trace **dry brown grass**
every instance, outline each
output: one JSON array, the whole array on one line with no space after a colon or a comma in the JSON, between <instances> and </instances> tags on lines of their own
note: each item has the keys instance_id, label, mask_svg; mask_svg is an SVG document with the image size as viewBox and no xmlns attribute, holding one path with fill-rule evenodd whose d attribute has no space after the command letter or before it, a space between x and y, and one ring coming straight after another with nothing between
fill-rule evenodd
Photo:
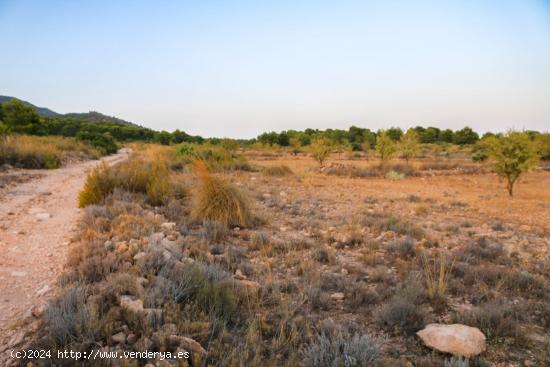
<instances>
[{"instance_id":1,"label":"dry brown grass","mask_svg":"<svg viewBox=\"0 0 550 367\"><path fill-rule=\"evenodd\" d=\"M196 220L204 221L205 220L219 222L229 226L233 226L250 227L253 223L253 216L249 207L249 201L242 192L232 185L220 178L213 176L203 162L197 161L195 164L195 171L199 179L199 183L193 200L192 217Z\"/></svg>"},{"instance_id":2,"label":"dry brown grass","mask_svg":"<svg viewBox=\"0 0 550 367\"><path fill-rule=\"evenodd\" d=\"M62 164L72 160L78 160L96 158L102 156L98 150L83 142L73 138L57 137L47 137L20 135L13 135L4 140L0 141L0 165L5 163L24 168L42 168L51 169L60 167Z\"/></svg>"}]
</instances>

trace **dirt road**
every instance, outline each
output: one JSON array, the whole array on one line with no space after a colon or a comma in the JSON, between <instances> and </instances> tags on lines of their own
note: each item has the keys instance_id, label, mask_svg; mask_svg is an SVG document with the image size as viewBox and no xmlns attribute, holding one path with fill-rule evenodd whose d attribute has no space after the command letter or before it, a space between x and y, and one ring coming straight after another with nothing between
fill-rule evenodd
<instances>
[{"instance_id":1,"label":"dirt road","mask_svg":"<svg viewBox=\"0 0 550 367\"><path fill-rule=\"evenodd\" d=\"M82 210L77 208L77 196L83 185L87 171L99 161L89 161L50 171L41 171L42 177L14 186L4 193L0 199L0 363L4 362L6 351L22 344L26 328L20 326L31 314L32 308L44 304L51 296L55 282L65 263L68 247L75 233L77 223ZM128 153L122 151L117 154L104 158L110 165L126 158Z\"/></svg>"}]
</instances>

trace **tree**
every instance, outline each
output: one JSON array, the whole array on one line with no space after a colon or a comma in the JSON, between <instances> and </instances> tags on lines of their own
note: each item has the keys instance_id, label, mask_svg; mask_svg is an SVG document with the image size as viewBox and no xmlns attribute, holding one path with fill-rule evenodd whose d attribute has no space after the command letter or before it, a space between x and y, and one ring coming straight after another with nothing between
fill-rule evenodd
<instances>
[{"instance_id":1,"label":"tree","mask_svg":"<svg viewBox=\"0 0 550 367\"><path fill-rule=\"evenodd\" d=\"M292 137L289 141L290 147L291 145L293 155L297 156L300 151L301 145L302 145L300 141L301 140L296 137Z\"/></svg>"},{"instance_id":2,"label":"tree","mask_svg":"<svg viewBox=\"0 0 550 367\"><path fill-rule=\"evenodd\" d=\"M3 123L15 132L32 133L34 128L39 124L40 120L39 115L33 107L17 99L13 99L2 104Z\"/></svg>"},{"instance_id":3,"label":"tree","mask_svg":"<svg viewBox=\"0 0 550 367\"><path fill-rule=\"evenodd\" d=\"M461 145L472 144L476 143L479 139L479 137L477 133L473 131L470 127L466 127L464 128L456 131L453 135L453 143L456 144Z\"/></svg>"},{"instance_id":4,"label":"tree","mask_svg":"<svg viewBox=\"0 0 550 367\"><path fill-rule=\"evenodd\" d=\"M493 162L493 170L501 177L506 179L507 183L507 189L510 196L513 196L514 185L522 173L526 172L537 165L538 161L535 144L529 138L527 134L518 132L511 131L499 138L488 138L488 153Z\"/></svg>"},{"instance_id":5,"label":"tree","mask_svg":"<svg viewBox=\"0 0 550 367\"><path fill-rule=\"evenodd\" d=\"M282 147L288 146L290 137L289 136L286 132L282 132L278 135L277 140L277 144L281 146Z\"/></svg>"},{"instance_id":6,"label":"tree","mask_svg":"<svg viewBox=\"0 0 550 367\"><path fill-rule=\"evenodd\" d=\"M536 146L537 152L541 160L550 160L550 134L548 133L544 133L537 136L534 141Z\"/></svg>"},{"instance_id":7,"label":"tree","mask_svg":"<svg viewBox=\"0 0 550 367\"><path fill-rule=\"evenodd\" d=\"M394 141L399 141L402 135L403 135L403 131L400 128L396 127L392 127L387 130L386 131L387 135Z\"/></svg>"},{"instance_id":8,"label":"tree","mask_svg":"<svg viewBox=\"0 0 550 367\"><path fill-rule=\"evenodd\" d=\"M394 154L396 149L394 141L390 138L386 131L380 130L377 137L376 142L376 150L380 156L382 162L386 162Z\"/></svg>"},{"instance_id":9,"label":"tree","mask_svg":"<svg viewBox=\"0 0 550 367\"><path fill-rule=\"evenodd\" d=\"M418 155L420 149L419 138L418 133L413 129L408 129L405 135L403 135L400 141L400 149L402 158L404 158L408 165L409 159L413 158Z\"/></svg>"},{"instance_id":10,"label":"tree","mask_svg":"<svg viewBox=\"0 0 550 367\"><path fill-rule=\"evenodd\" d=\"M0 142L4 143L7 141L7 137L10 131L8 126L6 125L1 121L0 122Z\"/></svg>"},{"instance_id":11,"label":"tree","mask_svg":"<svg viewBox=\"0 0 550 367\"><path fill-rule=\"evenodd\" d=\"M318 161L322 168L324 163L329 156L332 150L331 144L329 140L325 138L318 138L313 140L310 146L311 152L314 159Z\"/></svg>"}]
</instances>

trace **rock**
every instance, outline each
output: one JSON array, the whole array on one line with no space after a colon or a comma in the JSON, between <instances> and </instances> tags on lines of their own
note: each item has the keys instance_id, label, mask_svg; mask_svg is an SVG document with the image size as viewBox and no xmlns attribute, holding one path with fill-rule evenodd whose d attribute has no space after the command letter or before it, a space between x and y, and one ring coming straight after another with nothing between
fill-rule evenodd
<instances>
[{"instance_id":1,"label":"rock","mask_svg":"<svg viewBox=\"0 0 550 367\"><path fill-rule=\"evenodd\" d=\"M198 342L191 338L183 336L174 335L170 335L168 339L172 342L177 343L184 349L191 352L202 356L206 354L206 352L204 348Z\"/></svg>"},{"instance_id":2,"label":"rock","mask_svg":"<svg viewBox=\"0 0 550 367\"><path fill-rule=\"evenodd\" d=\"M243 280L247 278L240 269L237 269L235 273L234 278L239 280Z\"/></svg>"},{"instance_id":3,"label":"rock","mask_svg":"<svg viewBox=\"0 0 550 367\"><path fill-rule=\"evenodd\" d=\"M39 213L35 215L38 220L41 221L46 220L50 218L51 218L51 214L45 212L43 213Z\"/></svg>"},{"instance_id":4,"label":"rock","mask_svg":"<svg viewBox=\"0 0 550 367\"><path fill-rule=\"evenodd\" d=\"M485 335L479 329L460 324L444 325L446 324L429 324L423 329L416 333L426 346L439 351L469 358L481 353L486 350Z\"/></svg>"},{"instance_id":5,"label":"rock","mask_svg":"<svg viewBox=\"0 0 550 367\"><path fill-rule=\"evenodd\" d=\"M137 341L137 337L134 333L130 333L127 337L127 340L128 344L133 344Z\"/></svg>"},{"instance_id":6,"label":"rock","mask_svg":"<svg viewBox=\"0 0 550 367\"><path fill-rule=\"evenodd\" d=\"M136 261L138 261L146 257L146 253L144 252L140 252L138 253L132 258Z\"/></svg>"},{"instance_id":7,"label":"rock","mask_svg":"<svg viewBox=\"0 0 550 367\"><path fill-rule=\"evenodd\" d=\"M119 332L119 333L112 335L110 338L112 342L118 344L122 344L126 342L126 334L123 333L125 332Z\"/></svg>"},{"instance_id":8,"label":"rock","mask_svg":"<svg viewBox=\"0 0 550 367\"><path fill-rule=\"evenodd\" d=\"M19 277L25 277L27 273L23 271L14 271L10 273L12 276Z\"/></svg>"},{"instance_id":9,"label":"rock","mask_svg":"<svg viewBox=\"0 0 550 367\"><path fill-rule=\"evenodd\" d=\"M340 292L335 292L337 293L332 293L330 296L331 299L338 301L342 301L345 297L344 293Z\"/></svg>"},{"instance_id":10,"label":"rock","mask_svg":"<svg viewBox=\"0 0 550 367\"><path fill-rule=\"evenodd\" d=\"M150 350L153 346L153 342L148 338L146 337L142 337L136 342L135 346L135 350L140 351Z\"/></svg>"},{"instance_id":11,"label":"rock","mask_svg":"<svg viewBox=\"0 0 550 367\"><path fill-rule=\"evenodd\" d=\"M145 311L144 310L143 305L143 301L139 299L135 299L134 297L124 295L120 297L120 303L121 307L123 307L137 313Z\"/></svg>"},{"instance_id":12,"label":"rock","mask_svg":"<svg viewBox=\"0 0 550 367\"><path fill-rule=\"evenodd\" d=\"M114 242L109 240L108 240L104 242L104 248L109 251L110 251L114 250L115 246Z\"/></svg>"},{"instance_id":13,"label":"rock","mask_svg":"<svg viewBox=\"0 0 550 367\"><path fill-rule=\"evenodd\" d=\"M176 226L176 223L172 222L166 222L161 224L161 229L168 231L170 231L175 230Z\"/></svg>"},{"instance_id":14,"label":"rock","mask_svg":"<svg viewBox=\"0 0 550 367\"><path fill-rule=\"evenodd\" d=\"M41 296L48 292L50 290L50 286L48 285L44 285L44 286L37 290L36 293L37 296Z\"/></svg>"},{"instance_id":15,"label":"rock","mask_svg":"<svg viewBox=\"0 0 550 367\"><path fill-rule=\"evenodd\" d=\"M32 316L36 318L40 318L43 314L45 310L45 305L37 305L39 306L34 306L31 308L31 312Z\"/></svg>"},{"instance_id":16,"label":"rock","mask_svg":"<svg viewBox=\"0 0 550 367\"><path fill-rule=\"evenodd\" d=\"M116 252L119 253L123 253L127 251L128 249L128 244L126 242L122 241L118 242L117 242L115 246L116 246Z\"/></svg>"}]
</instances>

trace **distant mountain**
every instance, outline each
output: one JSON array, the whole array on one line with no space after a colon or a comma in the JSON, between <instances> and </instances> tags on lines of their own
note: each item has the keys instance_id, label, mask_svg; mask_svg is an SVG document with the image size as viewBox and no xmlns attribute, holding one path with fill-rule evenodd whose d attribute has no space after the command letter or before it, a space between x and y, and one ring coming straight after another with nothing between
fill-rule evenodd
<instances>
[{"instance_id":1,"label":"distant mountain","mask_svg":"<svg viewBox=\"0 0 550 367\"><path fill-rule=\"evenodd\" d=\"M29 102L21 100L23 102L35 108L37 112L40 116L49 117L64 117L78 119L95 122L105 121L121 125L138 126L137 124L115 117L105 115L101 113L95 111L91 111L86 113L73 113L61 114L49 109L44 107L40 107L36 106ZM4 103L13 99L18 99L18 98L7 96L0 96L0 103Z\"/></svg>"},{"instance_id":2,"label":"distant mountain","mask_svg":"<svg viewBox=\"0 0 550 367\"><path fill-rule=\"evenodd\" d=\"M52 117L61 116L61 114L44 107L39 107L32 104L26 101L20 100L23 102L33 107L37 110L38 114L45 117ZM0 94L0 103L3 103L9 101L13 99L17 99L15 97L5 96L1 96Z\"/></svg>"}]
</instances>

